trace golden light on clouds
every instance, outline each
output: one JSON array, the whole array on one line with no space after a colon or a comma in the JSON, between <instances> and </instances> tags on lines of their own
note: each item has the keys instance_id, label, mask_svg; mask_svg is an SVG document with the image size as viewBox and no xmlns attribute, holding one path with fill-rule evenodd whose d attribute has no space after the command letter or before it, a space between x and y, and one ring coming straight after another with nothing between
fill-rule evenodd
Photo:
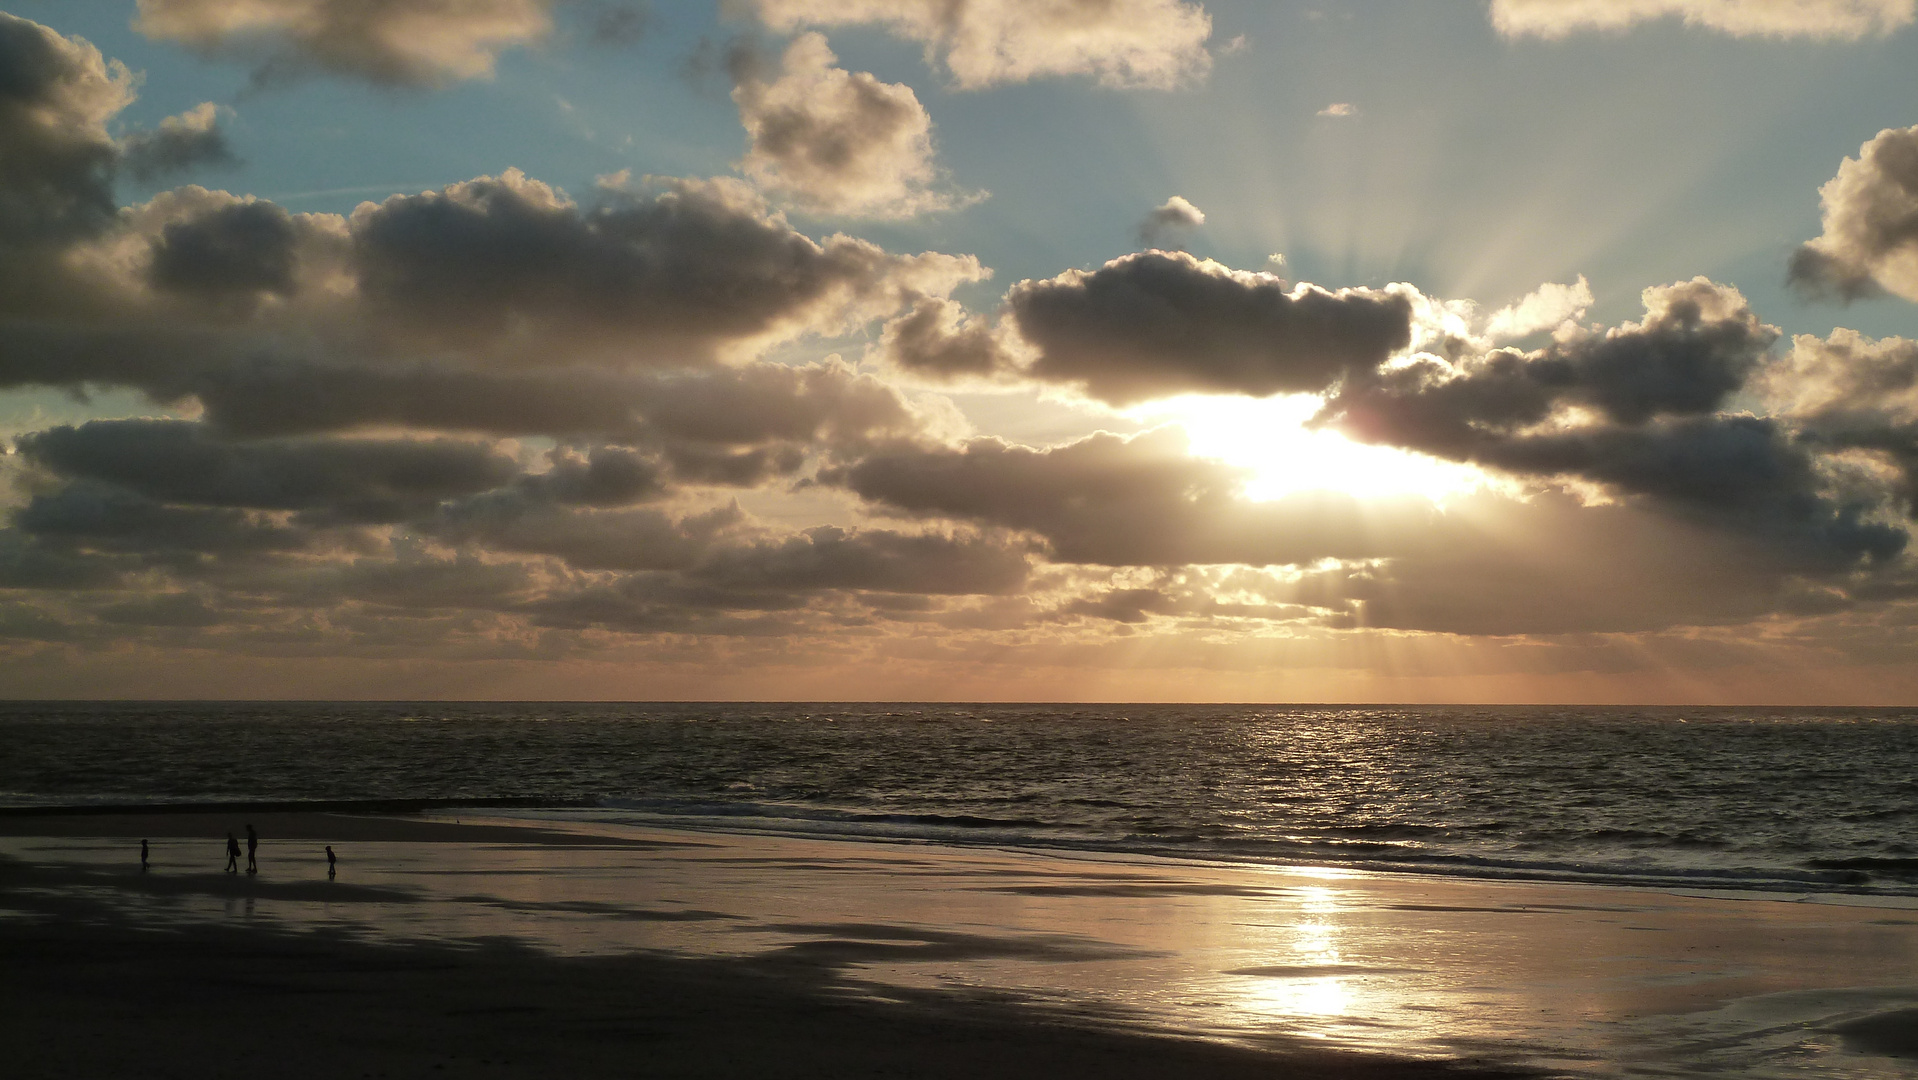
<instances>
[{"instance_id":1,"label":"golden light on clouds","mask_svg":"<svg viewBox=\"0 0 1918 1080\"><path fill-rule=\"evenodd\" d=\"M1175 424L1187 434L1192 455L1252 471L1243 493L1251 501L1267 501L1298 492L1329 491L1365 498L1415 495L1438 501L1495 485L1495 481L1479 469L1393 448L1356 443L1333 429L1307 426L1322 404L1314 395L1284 395L1263 399L1234 396L1186 395L1129 409L1127 415L1145 422Z\"/></svg>"}]
</instances>

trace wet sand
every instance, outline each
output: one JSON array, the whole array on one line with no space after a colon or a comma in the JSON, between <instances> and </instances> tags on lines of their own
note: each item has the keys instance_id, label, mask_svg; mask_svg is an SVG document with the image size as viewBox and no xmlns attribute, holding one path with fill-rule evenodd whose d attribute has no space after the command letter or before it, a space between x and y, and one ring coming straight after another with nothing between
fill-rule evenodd
<instances>
[{"instance_id":1,"label":"wet sand","mask_svg":"<svg viewBox=\"0 0 1918 1080\"><path fill-rule=\"evenodd\" d=\"M287 1076L1424 1076L1507 1075L1526 1068L1590 1075L1911 1076L1918 1042L1918 911L1761 899L1698 897L1595 887L1462 881L617 827L562 820L483 821L296 813L0 817L0 1014L28 1075L222 1076L270 1069ZM224 836L252 822L262 834L260 875L222 874ZM325 877L324 843L341 851L340 877ZM153 868L138 869L139 838L153 841Z\"/></svg>"}]
</instances>

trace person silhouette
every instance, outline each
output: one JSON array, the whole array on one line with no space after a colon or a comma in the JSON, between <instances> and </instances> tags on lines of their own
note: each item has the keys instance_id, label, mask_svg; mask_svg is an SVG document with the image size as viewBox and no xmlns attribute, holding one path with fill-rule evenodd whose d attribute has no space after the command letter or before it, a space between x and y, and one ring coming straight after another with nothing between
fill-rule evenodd
<instances>
[{"instance_id":1,"label":"person silhouette","mask_svg":"<svg viewBox=\"0 0 1918 1080\"><path fill-rule=\"evenodd\" d=\"M329 879L333 879L336 875L336 856L332 847L328 844L325 849L328 865L328 875Z\"/></svg>"},{"instance_id":2,"label":"person silhouette","mask_svg":"<svg viewBox=\"0 0 1918 1080\"><path fill-rule=\"evenodd\" d=\"M230 873L237 872L239 858L241 853L239 843L235 835L230 831L227 838L227 862L225 870Z\"/></svg>"},{"instance_id":3,"label":"person silhouette","mask_svg":"<svg viewBox=\"0 0 1918 1080\"><path fill-rule=\"evenodd\" d=\"M144 873L149 867L149 847L147 839L142 839L141 844L140 857L141 867Z\"/></svg>"},{"instance_id":4,"label":"person silhouette","mask_svg":"<svg viewBox=\"0 0 1918 1080\"><path fill-rule=\"evenodd\" d=\"M247 839L247 873L257 873L256 853L258 844L258 836L250 822L246 827Z\"/></svg>"}]
</instances>

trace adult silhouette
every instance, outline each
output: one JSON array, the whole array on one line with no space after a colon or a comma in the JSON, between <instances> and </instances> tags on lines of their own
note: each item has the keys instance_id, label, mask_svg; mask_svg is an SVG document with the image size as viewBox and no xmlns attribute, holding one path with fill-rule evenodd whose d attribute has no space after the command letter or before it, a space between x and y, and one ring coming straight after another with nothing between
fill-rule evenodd
<instances>
[{"instance_id":1,"label":"adult silhouette","mask_svg":"<svg viewBox=\"0 0 1918 1080\"><path fill-rule=\"evenodd\" d=\"M227 863L225 869L228 873L238 872L238 861L241 853L239 843L236 836L230 831L227 838Z\"/></svg>"},{"instance_id":2,"label":"adult silhouette","mask_svg":"<svg viewBox=\"0 0 1918 1080\"><path fill-rule=\"evenodd\" d=\"M247 873L257 873L256 855L258 843L258 836L250 822L246 827L247 839Z\"/></svg>"},{"instance_id":3,"label":"adult silhouette","mask_svg":"<svg viewBox=\"0 0 1918 1080\"><path fill-rule=\"evenodd\" d=\"M325 849L328 865L328 876L330 880L336 876L336 856L332 847L328 844Z\"/></svg>"},{"instance_id":4,"label":"adult silhouette","mask_svg":"<svg viewBox=\"0 0 1918 1080\"><path fill-rule=\"evenodd\" d=\"M141 842L140 857L140 861L143 872L147 870L149 866L149 849L148 840L143 838Z\"/></svg>"}]
</instances>

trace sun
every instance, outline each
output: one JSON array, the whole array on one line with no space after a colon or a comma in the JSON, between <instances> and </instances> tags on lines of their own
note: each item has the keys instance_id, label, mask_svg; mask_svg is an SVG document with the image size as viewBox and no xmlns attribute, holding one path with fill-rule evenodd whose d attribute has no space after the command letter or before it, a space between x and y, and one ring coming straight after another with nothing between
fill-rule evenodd
<instances>
[{"instance_id":1,"label":"sun","mask_svg":"<svg viewBox=\"0 0 1918 1080\"><path fill-rule=\"evenodd\" d=\"M1320 409L1321 399L1312 395L1290 395L1261 399L1233 396L1185 395L1128 409L1128 417L1145 423L1174 423L1187 433L1192 454L1252 470L1243 494L1254 501L1268 501L1301 491L1336 491L1363 498L1416 495L1438 502L1491 485L1490 480L1480 469L1394 448L1357 443L1332 430L1307 428L1306 422Z\"/></svg>"}]
</instances>

